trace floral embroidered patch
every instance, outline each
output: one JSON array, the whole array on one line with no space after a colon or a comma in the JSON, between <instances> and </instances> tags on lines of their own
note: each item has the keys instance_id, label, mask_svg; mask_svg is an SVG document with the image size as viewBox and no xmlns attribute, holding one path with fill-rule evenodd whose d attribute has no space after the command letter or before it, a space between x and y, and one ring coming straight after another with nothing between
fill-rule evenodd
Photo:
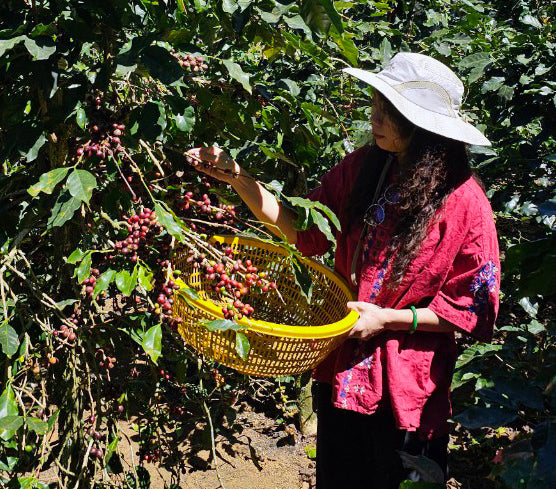
<instances>
[{"instance_id":1,"label":"floral embroidered patch","mask_svg":"<svg viewBox=\"0 0 556 489\"><path fill-rule=\"evenodd\" d=\"M469 310L475 314L479 314L484 312L489 302L490 293L491 295L496 289L498 269L492 260L481 267L471 283L470 289L474 296L474 301L473 305L469 306Z\"/></svg>"},{"instance_id":2,"label":"floral embroidered patch","mask_svg":"<svg viewBox=\"0 0 556 489\"><path fill-rule=\"evenodd\" d=\"M376 279L373 285L372 291L369 297L369 302L374 302L378 295L382 287L383 282L388 268L389 260L385 259L382 263Z\"/></svg>"}]
</instances>

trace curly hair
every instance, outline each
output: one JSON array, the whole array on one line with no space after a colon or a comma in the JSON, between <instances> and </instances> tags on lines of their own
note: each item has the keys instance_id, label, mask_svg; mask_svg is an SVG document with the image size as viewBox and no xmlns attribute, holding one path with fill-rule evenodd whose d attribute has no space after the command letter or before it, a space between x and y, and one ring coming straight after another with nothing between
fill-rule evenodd
<instances>
[{"instance_id":1,"label":"curly hair","mask_svg":"<svg viewBox=\"0 0 556 489\"><path fill-rule=\"evenodd\" d=\"M467 149L465 143L440 136L413 125L387 100L380 96L381 107L395 124L401 136L410 140L403 165L397 165L400 196L398 207L398 220L394 228L387 254L389 258L394 257L389 278L385 283L389 287L396 287L400 284L409 265L416 256L429 228L451 192L472 175ZM371 202L383 164L389 154L374 144L371 148L368 159L380 164L373 164L375 171L369 171L369 165L363 165L344 211L348 222L348 228L360 221Z\"/></svg>"}]
</instances>

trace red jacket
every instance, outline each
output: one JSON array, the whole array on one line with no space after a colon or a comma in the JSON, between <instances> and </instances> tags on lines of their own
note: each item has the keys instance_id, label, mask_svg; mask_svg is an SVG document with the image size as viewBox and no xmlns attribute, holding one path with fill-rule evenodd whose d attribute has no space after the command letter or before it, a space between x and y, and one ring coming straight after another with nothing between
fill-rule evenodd
<instances>
[{"instance_id":1,"label":"red jacket","mask_svg":"<svg viewBox=\"0 0 556 489\"><path fill-rule=\"evenodd\" d=\"M499 304L500 265L497 239L492 210L485 194L474 178L470 177L451 193L431 225L416 257L407 269L403 280L396 289L384 287L392 260L386 260L385 255L396 215L394 206L386 211L386 221L368 233L358 269L358 300L375 303L387 308L427 307L456 326L463 332L481 341L490 341ZM415 335L397 331L385 331L367 341L347 340L318 366L314 374L317 380L333 383L333 405L369 415L389 402L399 428L418 432L424 437L440 436L448 431L447 420L451 413L449 390L457 353L454 334L416 331ZM368 160L369 146L364 146L349 155L322 178L321 186L309 194L308 198L324 203L337 214L342 225L346 225L342 210L350 196L352 187L363 164L372 165ZM347 232L337 233L337 246L335 256L335 270L349 282L352 259L361 233L362 223ZM323 234L315 227L297 233L297 247L307 256L324 254L331 245Z\"/></svg>"}]
</instances>

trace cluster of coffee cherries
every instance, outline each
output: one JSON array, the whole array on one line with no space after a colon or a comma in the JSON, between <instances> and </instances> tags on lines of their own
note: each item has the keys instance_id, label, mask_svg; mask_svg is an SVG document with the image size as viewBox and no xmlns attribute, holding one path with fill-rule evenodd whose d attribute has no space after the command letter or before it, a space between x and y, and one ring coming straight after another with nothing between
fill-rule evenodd
<instances>
[{"instance_id":1,"label":"cluster of coffee cherries","mask_svg":"<svg viewBox=\"0 0 556 489\"><path fill-rule=\"evenodd\" d=\"M111 126L107 125L100 125L95 124L91 126L91 137L90 141L79 147L76 152L79 157L83 155L89 158L95 155L101 159L104 159L113 155L122 153L123 149L120 138L125 128L125 124L113 123Z\"/></svg>"},{"instance_id":2,"label":"cluster of coffee cherries","mask_svg":"<svg viewBox=\"0 0 556 489\"><path fill-rule=\"evenodd\" d=\"M235 216L236 216L235 207L231 205L226 205L220 204L214 205L208 194L203 194L200 199L195 199L194 195L192 191L189 191L184 194L183 201L182 210L187 211L196 207L199 213L213 218L224 225L233 225Z\"/></svg>"},{"instance_id":3,"label":"cluster of coffee cherries","mask_svg":"<svg viewBox=\"0 0 556 489\"><path fill-rule=\"evenodd\" d=\"M208 66L205 62L203 56L195 56L188 54L182 55L178 53L173 49L171 49L170 52L174 58L178 59L178 62L182 68L191 70L193 72L197 72L207 70Z\"/></svg>"},{"instance_id":4,"label":"cluster of coffee cherries","mask_svg":"<svg viewBox=\"0 0 556 489\"><path fill-rule=\"evenodd\" d=\"M103 452L99 446L99 443L103 438L102 434L94 428L94 424L97 418L93 415L91 415L88 420L88 423L90 423L90 427L86 430L86 434L90 437L93 438L94 442L89 452L89 458L93 460L98 459L102 460L104 455Z\"/></svg>"},{"instance_id":5,"label":"cluster of coffee cherries","mask_svg":"<svg viewBox=\"0 0 556 489\"><path fill-rule=\"evenodd\" d=\"M96 358L100 367L109 370L113 369L117 360L114 356L109 355L108 349L98 348L95 353Z\"/></svg>"},{"instance_id":6,"label":"cluster of coffee cherries","mask_svg":"<svg viewBox=\"0 0 556 489\"><path fill-rule=\"evenodd\" d=\"M97 278L100 274L100 270L96 268L91 268L90 272L91 274L88 278L84 279L82 283L85 287L85 291L88 297L92 298Z\"/></svg>"},{"instance_id":7,"label":"cluster of coffee cherries","mask_svg":"<svg viewBox=\"0 0 556 489\"><path fill-rule=\"evenodd\" d=\"M127 222L127 226L128 236L124 239L115 243L114 248L120 253L125 256L129 256L129 260L133 263L138 262L138 256L137 252L143 244L148 244L153 238L162 232L162 228L159 223L155 212L148 208L144 208L139 213L123 217Z\"/></svg>"},{"instance_id":8,"label":"cluster of coffee cherries","mask_svg":"<svg viewBox=\"0 0 556 489\"><path fill-rule=\"evenodd\" d=\"M176 329L178 325L182 322L182 318L177 316L172 316L172 306L174 302L173 297L175 290L179 290L180 286L171 279L160 283L156 288L159 293L154 308L154 313L160 316L162 321L169 324L172 329Z\"/></svg>"},{"instance_id":9,"label":"cluster of coffee cherries","mask_svg":"<svg viewBox=\"0 0 556 489\"><path fill-rule=\"evenodd\" d=\"M246 303L244 298L254 286L262 293L266 293L277 288L276 283L268 280L266 272L258 270L249 259L245 260L235 258L231 247L224 245L222 251L224 255L219 262L207 259L204 253L195 253L192 249L185 262L191 263L196 267L200 267L204 272L204 277L211 285L212 291L221 296L227 303L222 308L222 313L225 319L241 319L245 317L250 317L255 310L250 304Z\"/></svg>"},{"instance_id":10,"label":"cluster of coffee cherries","mask_svg":"<svg viewBox=\"0 0 556 489\"><path fill-rule=\"evenodd\" d=\"M153 445L150 449L143 452L141 456L141 459L145 462L151 462L155 463L159 461L160 459L162 454L162 450L158 446L154 446L156 444L156 440L152 439L153 440L150 440L151 445Z\"/></svg>"},{"instance_id":11,"label":"cluster of coffee cherries","mask_svg":"<svg viewBox=\"0 0 556 489\"><path fill-rule=\"evenodd\" d=\"M71 343L74 342L77 337L76 333L75 332L72 327L68 327L68 325L64 324L62 324L59 329L52 331L52 335L56 337L60 336L66 339Z\"/></svg>"}]
</instances>

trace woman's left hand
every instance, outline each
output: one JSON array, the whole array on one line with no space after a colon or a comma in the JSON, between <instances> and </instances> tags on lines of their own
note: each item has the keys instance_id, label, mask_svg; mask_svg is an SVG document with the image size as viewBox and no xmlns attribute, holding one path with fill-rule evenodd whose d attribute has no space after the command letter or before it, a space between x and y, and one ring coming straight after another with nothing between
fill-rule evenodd
<instances>
[{"instance_id":1,"label":"woman's left hand","mask_svg":"<svg viewBox=\"0 0 556 489\"><path fill-rule=\"evenodd\" d=\"M358 312L360 316L351 330L348 337L353 338L358 338L362 340L368 339L384 330L387 323L387 309L382 308L374 304L363 302L348 302L347 307Z\"/></svg>"}]
</instances>

